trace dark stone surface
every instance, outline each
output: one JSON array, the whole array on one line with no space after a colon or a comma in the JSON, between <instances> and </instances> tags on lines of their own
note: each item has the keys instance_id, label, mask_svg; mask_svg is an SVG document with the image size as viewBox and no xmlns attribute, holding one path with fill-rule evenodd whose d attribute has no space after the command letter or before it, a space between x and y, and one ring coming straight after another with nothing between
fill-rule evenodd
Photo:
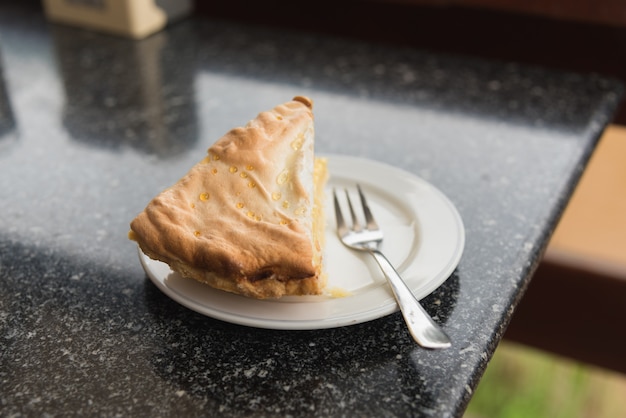
<instances>
[{"instance_id":1,"label":"dark stone surface","mask_svg":"<svg viewBox=\"0 0 626 418\"><path fill-rule=\"evenodd\" d=\"M187 20L145 40L136 42L46 23L39 10L6 5L0 15L0 326L0 405L3 415L30 415L265 416L461 416L523 292L562 210L621 94L621 86L612 80L593 75L554 72L508 63L499 63L203 19ZM196 314L166 297L147 279L139 263L135 246L126 237L129 222L153 196L182 175L221 134L299 93L315 99L317 146L319 152L363 156L408 170L439 187L457 205L466 226L466 248L459 267L443 285L423 301L427 310L442 322L454 345L445 351L426 351L412 343L399 314L351 327L313 331L273 331L233 325Z\"/></svg>"}]
</instances>

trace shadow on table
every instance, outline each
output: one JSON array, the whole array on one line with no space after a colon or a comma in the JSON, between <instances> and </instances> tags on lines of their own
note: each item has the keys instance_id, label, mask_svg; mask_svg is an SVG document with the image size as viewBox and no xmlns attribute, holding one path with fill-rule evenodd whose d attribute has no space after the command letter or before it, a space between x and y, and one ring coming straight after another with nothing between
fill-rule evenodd
<instances>
[{"instance_id":1,"label":"shadow on table","mask_svg":"<svg viewBox=\"0 0 626 418\"><path fill-rule=\"evenodd\" d=\"M390 103L394 105L407 105L445 113L490 119L495 121L563 130L584 129L590 121L587 112L590 100L604 100L602 95L594 92L611 91L614 81L600 76L593 76L591 87L587 77L580 74L554 71L520 65L514 62L504 64L462 55L432 53L425 50L395 46L383 48L378 44L297 31L281 31L265 26L206 20L198 23L197 36L200 40L198 70L270 83L287 84L316 91L321 91ZM580 91L585 94L571 95L571 91Z\"/></svg>"},{"instance_id":2,"label":"shadow on table","mask_svg":"<svg viewBox=\"0 0 626 418\"><path fill-rule=\"evenodd\" d=\"M286 413L303 414L313 412L331 415L345 413L374 416L386 410L402 416L434 404L434 396L412 358L421 350L411 339L399 313L373 321L341 328L307 331L284 331L260 329L230 324L200 315L179 305L160 292L147 278L145 284L146 304L155 321L165 329L159 352L155 352L152 363L157 373L190 396L202 399L223 414ZM444 323L453 311L459 288L458 277L456 273L438 289L422 301L426 309ZM376 393L387 393L386 399L371 397Z\"/></svg>"}]
</instances>

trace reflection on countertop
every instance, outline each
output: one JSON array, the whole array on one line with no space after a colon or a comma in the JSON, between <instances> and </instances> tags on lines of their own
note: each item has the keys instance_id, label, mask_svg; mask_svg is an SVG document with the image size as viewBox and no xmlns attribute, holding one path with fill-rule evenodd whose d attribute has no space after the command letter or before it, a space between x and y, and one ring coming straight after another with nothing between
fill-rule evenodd
<instances>
[{"instance_id":1,"label":"reflection on countertop","mask_svg":"<svg viewBox=\"0 0 626 418\"><path fill-rule=\"evenodd\" d=\"M113 150L125 145L163 158L178 155L193 146L198 137L197 118L194 91L194 60L195 46L194 37L187 34L188 26L180 25L170 31L158 33L143 40L135 41L58 25L49 25L59 70L62 79L65 96L63 112L63 125L76 141Z\"/></svg>"},{"instance_id":2,"label":"reflection on countertop","mask_svg":"<svg viewBox=\"0 0 626 418\"><path fill-rule=\"evenodd\" d=\"M5 80L3 69L2 50L0 47L0 155L7 152L13 142L17 141L17 138L15 134L16 127L16 123Z\"/></svg>"}]
</instances>

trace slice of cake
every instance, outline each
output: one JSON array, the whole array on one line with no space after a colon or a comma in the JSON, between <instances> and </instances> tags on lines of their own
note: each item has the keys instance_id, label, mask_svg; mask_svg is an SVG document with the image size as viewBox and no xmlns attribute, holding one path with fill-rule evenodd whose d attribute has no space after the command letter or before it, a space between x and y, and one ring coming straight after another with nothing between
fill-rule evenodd
<instances>
[{"instance_id":1,"label":"slice of cake","mask_svg":"<svg viewBox=\"0 0 626 418\"><path fill-rule=\"evenodd\" d=\"M322 250L324 233L323 190L327 177L325 160L314 158L313 104L309 98L300 96L269 111L261 113L244 127L232 129L208 149L208 154L174 185L157 195L131 223L129 235L147 256L164 262L183 276L197 280L219 289L256 298L280 297L286 295L320 294L325 286L325 277L322 271Z\"/></svg>"}]
</instances>

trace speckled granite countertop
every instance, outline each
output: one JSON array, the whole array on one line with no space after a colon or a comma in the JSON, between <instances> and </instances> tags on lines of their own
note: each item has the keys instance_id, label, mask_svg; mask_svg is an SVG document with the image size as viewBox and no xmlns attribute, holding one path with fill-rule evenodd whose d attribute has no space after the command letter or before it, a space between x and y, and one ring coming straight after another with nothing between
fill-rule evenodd
<instances>
[{"instance_id":1,"label":"speckled granite countertop","mask_svg":"<svg viewBox=\"0 0 626 418\"><path fill-rule=\"evenodd\" d=\"M4 416L104 415L153 416L461 416L526 286L567 199L619 98L621 85L607 79L436 54L200 19L186 21L139 43L45 23L40 12L8 8L0 16L0 408ZM453 347L444 351L422 350L412 342L398 314L351 327L311 331L272 331L229 324L194 313L166 297L148 280L138 261L136 248L126 237L129 222L156 192L173 182L225 131L298 94L310 95L316 102L317 151L366 157L408 170L434 184L455 203L466 225L466 249L456 272L423 303L453 338Z\"/></svg>"}]
</instances>

